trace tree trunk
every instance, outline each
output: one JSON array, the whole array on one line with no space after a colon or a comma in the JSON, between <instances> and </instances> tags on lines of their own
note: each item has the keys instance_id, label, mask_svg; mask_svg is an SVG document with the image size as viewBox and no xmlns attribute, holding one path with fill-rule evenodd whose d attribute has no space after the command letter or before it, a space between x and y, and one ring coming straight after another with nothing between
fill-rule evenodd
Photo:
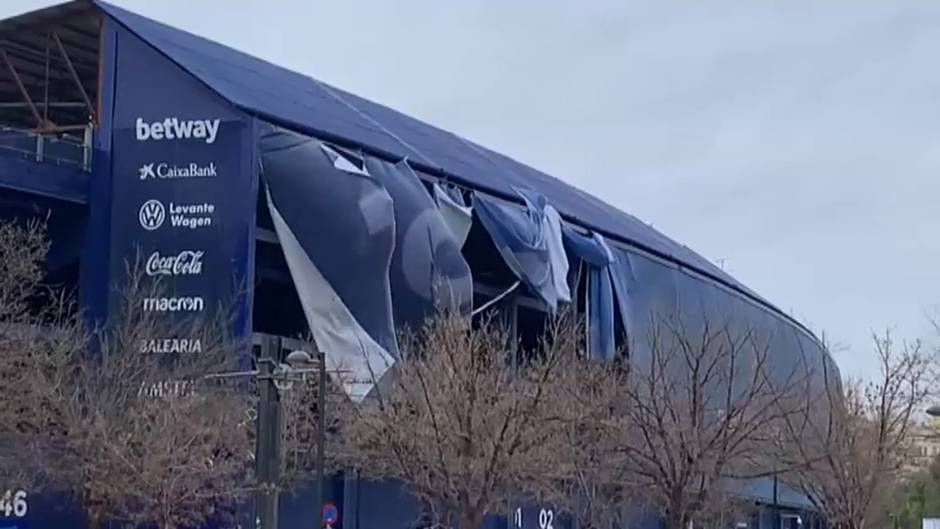
<instances>
[{"instance_id":1,"label":"tree trunk","mask_svg":"<svg viewBox=\"0 0 940 529\"><path fill-rule=\"evenodd\" d=\"M664 529L689 529L688 525L688 517L684 515L681 511L676 511L669 509L665 514L665 524Z\"/></svg>"},{"instance_id":2,"label":"tree trunk","mask_svg":"<svg viewBox=\"0 0 940 529\"><path fill-rule=\"evenodd\" d=\"M664 529L689 529L689 523L691 519L691 515L687 500L684 490L671 490L665 506L664 519L665 524Z\"/></svg>"},{"instance_id":3,"label":"tree trunk","mask_svg":"<svg viewBox=\"0 0 940 529\"><path fill-rule=\"evenodd\" d=\"M102 529L102 518L99 514L95 512L88 513L88 529Z\"/></svg>"},{"instance_id":4,"label":"tree trunk","mask_svg":"<svg viewBox=\"0 0 940 529\"><path fill-rule=\"evenodd\" d=\"M865 525L864 521L848 521L850 522L845 522L837 525L834 529L864 529L864 525Z\"/></svg>"},{"instance_id":5,"label":"tree trunk","mask_svg":"<svg viewBox=\"0 0 940 529\"><path fill-rule=\"evenodd\" d=\"M480 522L481 516L477 513L464 513L460 516L459 523L459 529L479 529Z\"/></svg>"}]
</instances>

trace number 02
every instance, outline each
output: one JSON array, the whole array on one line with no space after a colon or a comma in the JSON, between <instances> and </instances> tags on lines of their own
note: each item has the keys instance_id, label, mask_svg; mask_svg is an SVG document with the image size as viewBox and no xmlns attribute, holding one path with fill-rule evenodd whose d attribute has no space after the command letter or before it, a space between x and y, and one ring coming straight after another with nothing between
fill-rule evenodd
<instances>
[{"instance_id":1,"label":"number 02","mask_svg":"<svg viewBox=\"0 0 940 529\"><path fill-rule=\"evenodd\" d=\"M553 529L553 522L554 514L553 510L549 509L541 509L539 515L539 525L540 529Z\"/></svg>"}]
</instances>

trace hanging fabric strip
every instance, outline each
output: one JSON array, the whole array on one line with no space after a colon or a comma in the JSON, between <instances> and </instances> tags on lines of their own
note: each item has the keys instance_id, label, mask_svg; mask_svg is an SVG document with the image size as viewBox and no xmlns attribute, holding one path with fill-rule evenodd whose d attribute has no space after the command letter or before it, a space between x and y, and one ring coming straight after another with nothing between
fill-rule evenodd
<instances>
[{"instance_id":1,"label":"hanging fabric strip","mask_svg":"<svg viewBox=\"0 0 940 529\"><path fill-rule=\"evenodd\" d=\"M567 279L569 264L564 247L562 229L562 220L557 210L550 205L545 205L543 209L544 214L541 227L545 234L551 269L553 286L558 295L558 300L566 302L571 302L571 294Z\"/></svg>"},{"instance_id":2,"label":"hanging fabric strip","mask_svg":"<svg viewBox=\"0 0 940 529\"><path fill-rule=\"evenodd\" d=\"M587 343L589 353L592 357L607 360L613 359L615 352L613 289L609 275L609 265L613 258L603 238L595 233L592 237L584 236L567 226L563 226L564 245L569 252L587 266L587 299L585 303Z\"/></svg>"},{"instance_id":3,"label":"hanging fabric strip","mask_svg":"<svg viewBox=\"0 0 940 529\"><path fill-rule=\"evenodd\" d=\"M458 190L443 187L439 184L435 183L433 187L435 201L443 219L458 247L462 248L472 226L472 208L464 203L463 197Z\"/></svg>"},{"instance_id":4,"label":"hanging fabric strip","mask_svg":"<svg viewBox=\"0 0 940 529\"><path fill-rule=\"evenodd\" d=\"M468 313L472 308L473 286L471 271L436 204L416 174L404 160L394 164L372 157L365 157L365 168L384 187L394 202L395 244L389 273L396 328L419 329L437 311L444 310Z\"/></svg>"},{"instance_id":5,"label":"hanging fabric strip","mask_svg":"<svg viewBox=\"0 0 940 529\"><path fill-rule=\"evenodd\" d=\"M343 156L315 139L290 132L275 130L261 136L260 147L264 171L262 177L270 193L273 204L305 253L358 323L376 343L393 356L397 356L389 273L395 242L396 230L392 199L383 185L366 171L347 171L336 167L336 156Z\"/></svg>"},{"instance_id":6,"label":"hanging fabric strip","mask_svg":"<svg viewBox=\"0 0 940 529\"><path fill-rule=\"evenodd\" d=\"M311 260L272 201L270 193L266 193L268 205L275 229L308 324L317 345L324 353L330 373L354 400L360 400L365 397L394 363L394 358L379 345L361 326Z\"/></svg>"},{"instance_id":7,"label":"hanging fabric strip","mask_svg":"<svg viewBox=\"0 0 940 529\"><path fill-rule=\"evenodd\" d=\"M478 192L474 194L474 205L478 216L510 270L536 295L545 303L551 312L557 311L558 302L569 302L571 298L566 279L568 261L562 245L557 243L561 238L560 219L554 218L551 211L546 212L548 206L543 196L533 192L517 190L526 205L522 210L514 204L490 197Z\"/></svg>"}]
</instances>

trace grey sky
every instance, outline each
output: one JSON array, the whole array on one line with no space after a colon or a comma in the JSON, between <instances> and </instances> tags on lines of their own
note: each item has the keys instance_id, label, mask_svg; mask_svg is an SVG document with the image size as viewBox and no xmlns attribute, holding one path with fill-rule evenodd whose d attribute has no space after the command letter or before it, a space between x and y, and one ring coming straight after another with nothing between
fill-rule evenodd
<instances>
[{"instance_id":1,"label":"grey sky","mask_svg":"<svg viewBox=\"0 0 940 529\"><path fill-rule=\"evenodd\" d=\"M868 336L872 329L892 326L904 337L928 335L925 313L940 304L940 71L935 62L940 43L940 4L932 2L713 2L694 4L679 2L486 2L396 1L352 2L195 0L117 0L122 6L297 70L461 134L572 183L637 216L713 260L775 304L852 349L836 354L844 372L870 374L874 371ZM53 3L24 0L5 0L0 17Z\"/></svg>"}]
</instances>

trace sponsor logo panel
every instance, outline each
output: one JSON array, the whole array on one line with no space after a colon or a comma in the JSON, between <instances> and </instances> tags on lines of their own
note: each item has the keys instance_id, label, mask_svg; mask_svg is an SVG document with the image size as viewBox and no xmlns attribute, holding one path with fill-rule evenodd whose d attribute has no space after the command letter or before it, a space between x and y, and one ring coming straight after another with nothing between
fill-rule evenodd
<instances>
[{"instance_id":1,"label":"sponsor logo panel","mask_svg":"<svg viewBox=\"0 0 940 529\"><path fill-rule=\"evenodd\" d=\"M138 218L141 226L148 231L152 231L161 227L164 221L166 212L162 203L154 198L143 203L139 209Z\"/></svg>"},{"instance_id":2,"label":"sponsor logo panel","mask_svg":"<svg viewBox=\"0 0 940 529\"><path fill-rule=\"evenodd\" d=\"M200 312L204 310L205 305L204 298L200 296L172 296L170 297L148 297L143 299L142 306L143 310L149 312Z\"/></svg>"},{"instance_id":3,"label":"sponsor logo panel","mask_svg":"<svg viewBox=\"0 0 940 529\"><path fill-rule=\"evenodd\" d=\"M184 380L168 380L157 382L141 382L138 392L138 396L146 398L164 398L168 399L173 398L190 397L195 395L197 387L195 382Z\"/></svg>"},{"instance_id":4,"label":"sponsor logo panel","mask_svg":"<svg viewBox=\"0 0 940 529\"><path fill-rule=\"evenodd\" d=\"M201 250L183 250L176 254L163 255L158 251L153 252L148 258L145 265L145 273L150 276L182 276L201 275L202 271L202 259L205 252Z\"/></svg>"},{"instance_id":5,"label":"sponsor logo panel","mask_svg":"<svg viewBox=\"0 0 940 529\"><path fill-rule=\"evenodd\" d=\"M218 176L218 168L214 162L203 163L191 162L184 164L172 164L165 162L152 162L142 164L138 170L139 180L163 179L209 178Z\"/></svg>"},{"instance_id":6,"label":"sponsor logo panel","mask_svg":"<svg viewBox=\"0 0 940 529\"><path fill-rule=\"evenodd\" d=\"M175 117L170 117L151 122L144 121L143 118L137 117L135 124L136 141L186 140L191 139L203 140L207 144L215 143L219 131L220 119L202 119L186 120Z\"/></svg>"},{"instance_id":7,"label":"sponsor logo panel","mask_svg":"<svg viewBox=\"0 0 940 529\"><path fill-rule=\"evenodd\" d=\"M150 195L139 196L138 221L141 229L134 244L139 244L141 234L150 243L162 248L150 252L145 261L144 272L149 277L162 277L173 282L195 280L198 290L187 292L182 296L174 295L144 298L141 302L143 311L186 317L201 313L214 298L206 298L208 284L202 284L211 280L213 261L206 257L206 246L211 241L180 243L177 233L216 226L223 220L215 200L219 198L212 186L205 189L209 195L175 192L173 186L151 188L150 192L143 191L150 181L178 182L181 186L197 178L209 182L231 169L224 159L212 156L220 146L221 118L184 119L171 110L164 119L146 119L138 116L133 123L133 137L127 137L131 141L164 144L124 166L125 182L130 185L131 196L141 191ZM138 350L145 354L194 354L203 352L201 339L187 336L157 337L141 339ZM184 395L189 389L174 382L142 388L142 392L153 396ZM167 195L154 193L155 188L169 191ZM203 185L197 185L194 190L202 194ZM212 146L208 152L202 145Z\"/></svg>"},{"instance_id":8,"label":"sponsor logo panel","mask_svg":"<svg viewBox=\"0 0 940 529\"><path fill-rule=\"evenodd\" d=\"M202 344L200 338L156 338L141 340L140 347L140 352L147 354L192 354L202 352Z\"/></svg>"},{"instance_id":9,"label":"sponsor logo panel","mask_svg":"<svg viewBox=\"0 0 940 529\"><path fill-rule=\"evenodd\" d=\"M156 199L146 200L141 206L138 215L140 224L145 230L152 231L159 229L168 217L170 226L176 228L198 229L212 226L216 208L214 204L209 202L195 203L178 203L171 201L166 204Z\"/></svg>"}]
</instances>

